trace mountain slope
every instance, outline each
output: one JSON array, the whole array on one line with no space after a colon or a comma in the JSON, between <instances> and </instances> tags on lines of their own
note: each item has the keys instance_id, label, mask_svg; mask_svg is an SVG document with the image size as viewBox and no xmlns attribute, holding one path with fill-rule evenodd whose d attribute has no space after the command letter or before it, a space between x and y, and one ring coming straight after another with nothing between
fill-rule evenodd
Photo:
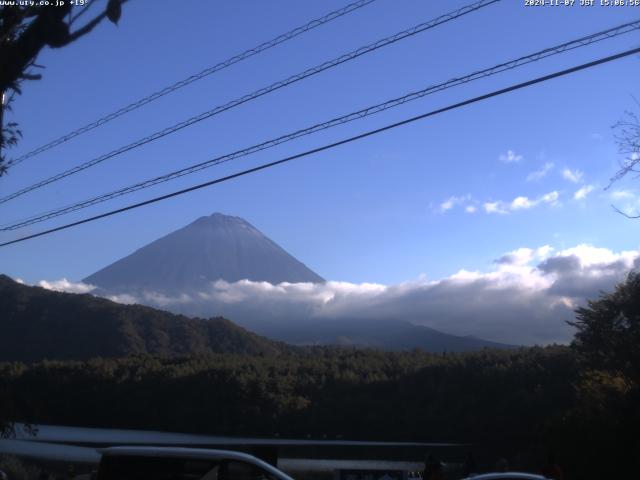
<instances>
[{"instance_id":1,"label":"mountain slope","mask_svg":"<svg viewBox=\"0 0 640 480\"><path fill-rule=\"evenodd\" d=\"M405 321L393 320L357 320L342 319L333 321L326 320L307 323L302 327L289 325L285 328L277 328L271 327L263 330L257 325L250 325L249 327L272 338L296 345L338 345L399 351L419 348L430 352L439 353L444 351L453 352L473 351L485 348L508 349L517 347L473 337L451 335L423 326L415 325Z\"/></svg>"},{"instance_id":2,"label":"mountain slope","mask_svg":"<svg viewBox=\"0 0 640 480\"><path fill-rule=\"evenodd\" d=\"M35 361L43 359L85 359L95 357L115 357L142 354L175 356L217 353L258 354L272 354L287 350L287 346L256 335L223 318L205 319L194 319L138 305L122 305L94 296L53 292L42 288L22 285L0 274L0 361Z\"/></svg>"},{"instance_id":3,"label":"mountain slope","mask_svg":"<svg viewBox=\"0 0 640 480\"><path fill-rule=\"evenodd\" d=\"M245 279L269 282L273 284L284 282L324 282L323 278L301 263L243 219L216 213L208 217L202 217L194 222L147 245L82 280L108 291L126 292L132 290L146 290L173 294L202 289L211 282L221 279L231 282Z\"/></svg>"},{"instance_id":4,"label":"mountain slope","mask_svg":"<svg viewBox=\"0 0 640 480\"><path fill-rule=\"evenodd\" d=\"M139 302L158 308L167 309L179 314L204 317L224 315L243 327L269 338L300 345L342 345L397 350L420 348L432 352L477 350L484 348L511 348L508 346L476 338L450 335L429 328L395 320L318 319L303 308L292 316L290 307L261 302L259 289L249 290L241 301L225 301L207 294L211 291L211 282L221 279L231 283L246 279L271 283L324 282L324 280L269 239L243 219L217 213L207 217L202 217L189 225L151 243L128 256L89 276L83 281L100 287L93 292L105 296L114 293L129 294Z\"/></svg>"}]
</instances>

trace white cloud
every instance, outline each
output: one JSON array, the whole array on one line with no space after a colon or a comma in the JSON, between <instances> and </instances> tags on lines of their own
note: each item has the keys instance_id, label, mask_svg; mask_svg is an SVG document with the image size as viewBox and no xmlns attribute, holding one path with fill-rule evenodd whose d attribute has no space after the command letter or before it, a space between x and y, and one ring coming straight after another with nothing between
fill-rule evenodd
<instances>
[{"instance_id":1,"label":"white cloud","mask_svg":"<svg viewBox=\"0 0 640 480\"><path fill-rule=\"evenodd\" d=\"M148 292L135 296L130 292L123 296L111 296L114 300L142 303L192 315L207 316L223 315L248 328L260 331L266 325L278 325L283 328L326 320L349 319L360 320L393 319L425 325L452 334L469 335L510 343L532 344L570 341L573 330L565 323L574 317L573 310L590 298L597 298L601 291L608 291L632 269L640 267L639 251L614 252L608 249L582 244L556 252L548 245L535 248L518 248L501 256L487 271L461 270L437 281L424 278L393 285L330 281L322 284L300 283L273 284L246 280L231 283L223 281L213 282L206 290L171 296ZM61 282L45 282L52 286ZM64 280L65 287L72 283Z\"/></svg>"},{"instance_id":2,"label":"white cloud","mask_svg":"<svg viewBox=\"0 0 640 480\"><path fill-rule=\"evenodd\" d=\"M577 170L571 170L568 168L566 168L562 170L562 177L567 180L573 183L577 183L581 181L584 175L582 171L575 169Z\"/></svg>"},{"instance_id":3,"label":"white cloud","mask_svg":"<svg viewBox=\"0 0 640 480\"><path fill-rule=\"evenodd\" d=\"M133 304L138 303L138 299L135 296L127 294L120 294L116 295L107 295L104 297L112 301L123 304Z\"/></svg>"},{"instance_id":4,"label":"white cloud","mask_svg":"<svg viewBox=\"0 0 640 480\"><path fill-rule=\"evenodd\" d=\"M616 208L620 211L629 216L638 216L640 208L640 196L630 190L617 190L610 193L610 198L614 203Z\"/></svg>"},{"instance_id":5,"label":"white cloud","mask_svg":"<svg viewBox=\"0 0 640 480\"><path fill-rule=\"evenodd\" d=\"M522 155L516 154L513 150L509 150L504 154L499 155L499 160L505 163L516 163L522 161L524 157Z\"/></svg>"},{"instance_id":6,"label":"white cloud","mask_svg":"<svg viewBox=\"0 0 640 480\"><path fill-rule=\"evenodd\" d=\"M474 200L470 194L463 196L451 196L439 205L438 211L442 213L450 211L457 206L463 207L465 212L471 214L477 212L480 206L488 214L497 214L504 215L514 211L530 209L541 204L558 205L559 194L556 190L532 199L522 195L515 198L510 202L501 201L485 202L481 204L476 200Z\"/></svg>"},{"instance_id":7,"label":"white cloud","mask_svg":"<svg viewBox=\"0 0 640 480\"><path fill-rule=\"evenodd\" d=\"M532 199L525 196L518 196L508 203L502 201L490 202L484 203L483 207L487 214L506 214L514 211L530 209L542 204L556 205L558 204L559 194L557 191L553 191Z\"/></svg>"},{"instance_id":8,"label":"white cloud","mask_svg":"<svg viewBox=\"0 0 640 480\"><path fill-rule=\"evenodd\" d=\"M510 207L511 210L527 209L531 208L536 205L536 202L531 200L524 196L517 197L511 202Z\"/></svg>"},{"instance_id":9,"label":"white cloud","mask_svg":"<svg viewBox=\"0 0 640 480\"><path fill-rule=\"evenodd\" d=\"M49 282L44 280L39 282L38 285L43 288L54 291L70 293L89 293L97 288L93 285L87 284L80 282L72 282L62 277L62 279L54 281Z\"/></svg>"},{"instance_id":10,"label":"white cloud","mask_svg":"<svg viewBox=\"0 0 640 480\"><path fill-rule=\"evenodd\" d=\"M575 192L573 198L576 200L582 200L586 198L594 189L595 187L591 185L585 185L579 189Z\"/></svg>"},{"instance_id":11,"label":"white cloud","mask_svg":"<svg viewBox=\"0 0 640 480\"><path fill-rule=\"evenodd\" d=\"M538 181L545 177L549 171L550 171L554 168L554 164L550 162L546 162L541 169L531 172L527 177L526 181Z\"/></svg>"},{"instance_id":12,"label":"white cloud","mask_svg":"<svg viewBox=\"0 0 640 480\"><path fill-rule=\"evenodd\" d=\"M450 198L446 200L440 204L440 210L441 212L445 212L453 208L454 204L454 198L456 197L450 197Z\"/></svg>"},{"instance_id":13,"label":"white cloud","mask_svg":"<svg viewBox=\"0 0 640 480\"><path fill-rule=\"evenodd\" d=\"M543 195L543 196L538 199L538 203L547 203L552 205L556 205L558 201L559 197L559 193L557 191L553 191Z\"/></svg>"},{"instance_id":14,"label":"white cloud","mask_svg":"<svg viewBox=\"0 0 640 480\"><path fill-rule=\"evenodd\" d=\"M549 245L545 245L536 249L526 248L520 248L507 253L500 257L495 263L501 265L514 265L523 266L528 264L535 260L545 260L554 249Z\"/></svg>"},{"instance_id":15,"label":"white cloud","mask_svg":"<svg viewBox=\"0 0 640 480\"><path fill-rule=\"evenodd\" d=\"M610 195L612 200L631 200L635 199L635 194L632 192L628 190L617 190L612 192L611 193Z\"/></svg>"},{"instance_id":16,"label":"white cloud","mask_svg":"<svg viewBox=\"0 0 640 480\"><path fill-rule=\"evenodd\" d=\"M452 209L458 205L462 205L467 202L471 200L470 194L463 196L452 196L450 197L440 204L439 210L442 214Z\"/></svg>"},{"instance_id":17,"label":"white cloud","mask_svg":"<svg viewBox=\"0 0 640 480\"><path fill-rule=\"evenodd\" d=\"M616 253L606 248L600 248L587 244L582 244L563 250L558 253L558 257L564 258L573 257L579 261L581 268L592 267L599 265L607 265L613 264L618 261L623 261L627 267L632 268L634 259L638 257L638 252L634 251L624 251L620 253Z\"/></svg>"},{"instance_id":18,"label":"white cloud","mask_svg":"<svg viewBox=\"0 0 640 480\"><path fill-rule=\"evenodd\" d=\"M507 206L502 202L487 202L483 204L484 211L488 214L508 214Z\"/></svg>"},{"instance_id":19,"label":"white cloud","mask_svg":"<svg viewBox=\"0 0 640 480\"><path fill-rule=\"evenodd\" d=\"M543 260L544 260L549 257L554 248L549 245L545 245L541 247L539 247L535 250L535 254L538 259Z\"/></svg>"}]
</instances>

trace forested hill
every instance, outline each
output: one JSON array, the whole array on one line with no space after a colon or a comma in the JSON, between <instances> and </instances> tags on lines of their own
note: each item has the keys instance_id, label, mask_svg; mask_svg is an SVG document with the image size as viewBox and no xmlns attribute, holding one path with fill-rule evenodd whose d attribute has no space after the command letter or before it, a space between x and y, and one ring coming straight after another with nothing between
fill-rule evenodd
<instances>
[{"instance_id":1,"label":"forested hill","mask_svg":"<svg viewBox=\"0 0 640 480\"><path fill-rule=\"evenodd\" d=\"M17 361L30 362L45 359L86 359L94 357L118 357L142 354L169 356L198 355L216 353L230 353L254 355L279 353L292 348L282 343L272 341L248 331L223 318L194 319L138 305L124 305L90 295L71 294L54 292L38 287L25 286L4 275L0 275L0 361Z\"/></svg>"}]
</instances>

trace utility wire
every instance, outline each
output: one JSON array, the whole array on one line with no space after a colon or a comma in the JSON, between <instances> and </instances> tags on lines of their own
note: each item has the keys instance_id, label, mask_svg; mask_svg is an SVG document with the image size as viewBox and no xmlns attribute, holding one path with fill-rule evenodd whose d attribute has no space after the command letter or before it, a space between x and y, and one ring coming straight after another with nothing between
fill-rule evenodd
<instances>
[{"instance_id":1,"label":"utility wire","mask_svg":"<svg viewBox=\"0 0 640 480\"><path fill-rule=\"evenodd\" d=\"M516 68L555 55L640 29L640 19L561 44L482 70L413 92L321 123L227 154L199 163L104 194L31 217L0 226L0 231L11 231L82 209L131 193L224 163L291 141L295 139L375 114L440 91Z\"/></svg>"},{"instance_id":2,"label":"utility wire","mask_svg":"<svg viewBox=\"0 0 640 480\"><path fill-rule=\"evenodd\" d=\"M68 133L10 161L8 167L14 166L24 161L105 124L113 120L199 80L294 38L304 33L370 4L377 0L359 0L339 9L331 12L306 24L293 29L270 40L190 76L165 87L137 101L123 107L93 122Z\"/></svg>"},{"instance_id":3,"label":"utility wire","mask_svg":"<svg viewBox=\"0 0 640 480\"><path fill-rule=\"evenodd\" d=\"M564 76L623 58L640 52L640 48L634 48L609 56L517 84L438 109L391 124L354 136L275 161L261 165L170 193L77 221L2 243L0 243L0 247L6 246L42 236L131 210L227 181L305 157L378 134L411 123L449 111L528 87L556 78Z\"/></svg>"},{"instance_id":4,"label":"utility wire","mask_svg":"<svg viewBox=\"0 0 640 480\"><path fill-rule=\"evenodd\" d=\"M72 175L103 162L120 154L134 149L171 134L223 112L267 94L366 54L463 16L498 2L502 0L481 0L474 3L397 33L360 48L280 81L195 116L124 146L24 188L4 197L0 198L0 204L4 203L37 189Z\"/></svg>"}]
</instances>

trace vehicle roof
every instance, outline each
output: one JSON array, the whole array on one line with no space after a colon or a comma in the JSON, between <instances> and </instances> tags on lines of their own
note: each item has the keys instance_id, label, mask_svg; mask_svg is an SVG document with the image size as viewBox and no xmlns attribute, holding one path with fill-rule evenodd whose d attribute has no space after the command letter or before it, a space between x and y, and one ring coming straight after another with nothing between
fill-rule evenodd
<instances>
[{"instance_id":1,"label":"vehicle roof","mask_svg":"<svg viewBox=\"0 0 640 480\"><path fill-rule=\"evenodd\" d=\"M502 473L489 473L477 475L470 477L465 480L493 480L508 479L531 480L547 480L547 478L541 475L519 472L506 472Z\"/></svg>"},{"instance_id":2,"label":"vehicle roof","mask_svg":"<svg viewBox=\"0 0 640 480\"><path fill-rule=\"evenodd\" d=\"M129 455L133 456L137 455L154 456L179 456L191 458L207 458L211 459L228 458L234 458L246 460L257 460L257 458L247 453L229 450L196 448L172 447L140 446L117 446L104 448L99 450L103 455Z\"/></svg>"},{"instance_id":3,"label":"vehicle roof","mask_svg":"<svg viewBox=\"0 0 640 480\"><path fill-rule=\"evenodd\" d=\"M227 450L172 447L128 446L120 446L118 447L110 447L98 450L102 455L110 457L117 456L134 456L176 458L201 459L230 459L244 461L258 466L284 480L294 480L280 470L252 455L242 452Z\"/></svg>"}]
</instances>

